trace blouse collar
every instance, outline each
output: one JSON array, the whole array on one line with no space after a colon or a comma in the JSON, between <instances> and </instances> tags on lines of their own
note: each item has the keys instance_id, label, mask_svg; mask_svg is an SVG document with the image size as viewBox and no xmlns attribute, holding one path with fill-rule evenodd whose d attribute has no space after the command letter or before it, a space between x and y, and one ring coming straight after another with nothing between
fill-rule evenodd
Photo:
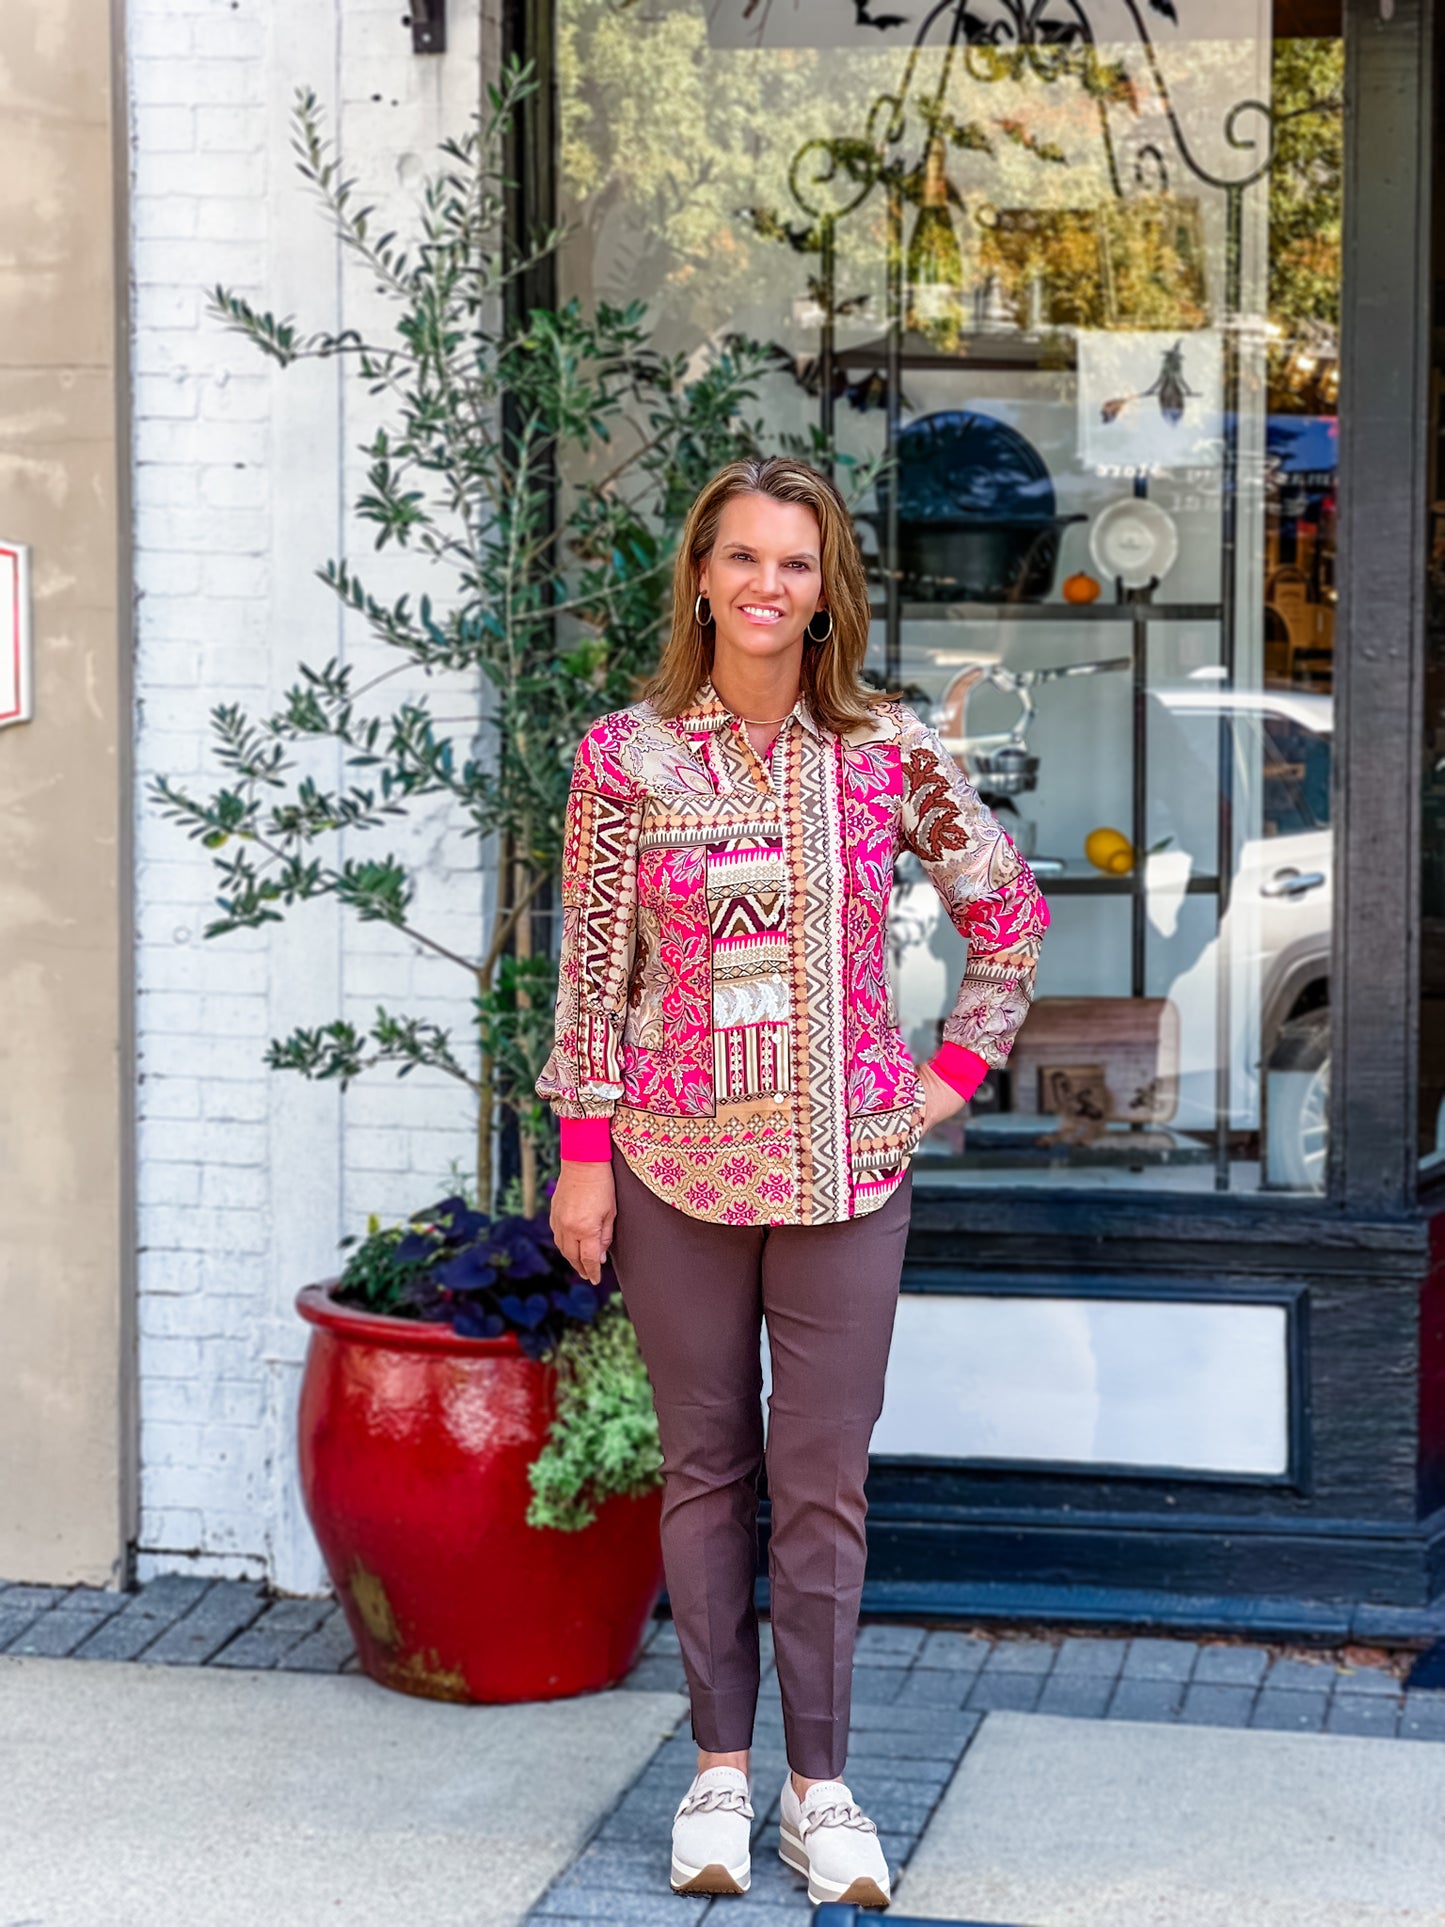
<instances>
[{"instance_id":1,"label":"blouse collar","mask_svg":"<svg viewBox=\"0 0 1445 1927\"><path fill-rule=\"evenodd\" d=\"M742 722L719 697L709 676L699 687L691 703L678 719L680 723L696 729L717 730L732 722ZM797 719L800 725L821 739L824 732L813 716L802 690L788 715Z\"/></svg>"}]
</instances>

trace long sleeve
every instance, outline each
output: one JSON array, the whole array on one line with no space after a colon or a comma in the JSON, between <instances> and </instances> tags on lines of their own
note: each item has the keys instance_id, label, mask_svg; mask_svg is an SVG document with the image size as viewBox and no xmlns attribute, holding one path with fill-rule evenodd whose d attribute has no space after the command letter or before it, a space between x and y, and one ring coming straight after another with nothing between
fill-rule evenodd
<instances>
[{"instance_id":1,"label":"long sleeve","mask_svg":"<svg viewBox=\"0 0 1445 1927\"><path fill-rule=\"evenodd\" d=\"M1032 1001L1039 951L1050 915L1031 870L934 731L906 709L901 747L903 782L900 826L904 840L921 861L969 952L954 1008L943 1024L943 1043L932 1067L957 1089L969 1096L988 1069L1003 1067Z\"/></svg>"},{"instance_id":2,"label":"long sleeve","mask_svg":"<svg viewBox=\"0 0 1445 1927\"><path fill-rule=\"evenodd\" d=\"M562 922L553 1050L534 1087L561 1120L563 1158L600 1162L610 1154L610 1119L623 1090L622 1039L635 932L637 856L645 793L618 760L620 718L609 716L594 726L578 747L567 804L561 892Z\"/></svg>"}]
</instances>

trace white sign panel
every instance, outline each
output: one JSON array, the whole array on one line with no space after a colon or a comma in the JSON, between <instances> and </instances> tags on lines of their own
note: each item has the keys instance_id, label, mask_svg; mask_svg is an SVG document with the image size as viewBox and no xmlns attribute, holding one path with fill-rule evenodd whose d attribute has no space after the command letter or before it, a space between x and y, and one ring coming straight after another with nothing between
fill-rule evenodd
<instances>
[{"instance_id":1,"label":"white sign panel","mask_svg":"<svg viewBox=\"0 0 1445 1927\"><path fill-rule=\"evenodd\" d=\"M899 1303L883 1413L871 1443L875 1455L913 1458L1036 1461L1278 1477L1287 1471L1289 1398L1286 1309L1281 1305L1021 1296L904 1294Z\"/></svg>"},{"instance_id":2,"label":"white sign panel","mask_svg":"<svg viewBox=\"0 0 1445 1927\"><path fill-rule=\"evenodd\" d=\"M1224 447L1222 336L1212 329L1181 332L1080 330L1078 334L1078 451L1083 467L1107 474L1147 474L1163 470L1218 468Z\"/></svg>"},{"instance_id":3,"label":"white sign panel","mask_svg":"<svg viewBox=\"0 0 1445 1927\"><path fill-rule=\"evenodd\" d=\"M0 542L0 725L30 720L32 711L29 551L27 546Z\"/></svg>"}]
</instances>

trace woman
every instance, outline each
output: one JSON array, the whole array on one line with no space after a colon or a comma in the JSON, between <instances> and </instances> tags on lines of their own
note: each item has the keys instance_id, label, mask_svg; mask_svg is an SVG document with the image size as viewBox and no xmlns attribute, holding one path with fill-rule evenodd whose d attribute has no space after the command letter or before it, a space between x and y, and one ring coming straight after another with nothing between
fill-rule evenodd
<instances>
[{"instance_id":1,"label":"woman","mask_svg":"<svg viewBox=\"0 0 1445 1927\"><path fill-rule=\"evenodd\" d=\"M864 571L848 514L832 484L805 464L776 459L732 462L705 486L690 512L677 558L672 633L646 700L600 720L579 746L568 806L556 1047L536 1087L560 1116L562 1167L550 1218L562 1254L594 1282L609 1251L652 1381L664 1456L662 1554L689 1688L699 1768L673 1819L672 1887L683 1893L745 1893L750 1882L748 1757L760 1674L754 1595L758 1477L765 1457L771 1505L770 1608L790 1772L781 1791L781 1857L808 1878L810 1899L887 1907L890 1878L875 1830L843 1784L854 1642L865 1562L864 1489L870 1437L880 1409L909 1216L911 1155L924 1132L961 1108L991 1066L1002 1065L1029 1005L1046 910L1029 869L934 734L910 709L859 684L870 619ZM905 844L921 858L970 950L962 987L932 1062L915 1066L897 1029L885 967L894 853ZM760 1326L766 1318L773 1370L765 1453L761 1410Z\"/></svg>"}]
</instances>

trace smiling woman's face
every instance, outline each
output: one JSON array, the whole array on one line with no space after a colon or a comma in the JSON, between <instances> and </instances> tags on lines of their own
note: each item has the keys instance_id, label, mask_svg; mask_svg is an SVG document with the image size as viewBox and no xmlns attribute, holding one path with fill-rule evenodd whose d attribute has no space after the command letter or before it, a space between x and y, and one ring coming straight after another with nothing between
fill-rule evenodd
<instances>
[{"instance_id":1,"label":"smiling woman's face","mask_svg":"<svg viewBox=\"0 0 1445 1927\"><path fill-rule=\"evenodd\" d=\"M817 517L809 507L751 493L732 497L723 508L714 547L699 569L700 588L710 603L715 624L715 665L732 655L739 658L775 660L794 651L801 661L804 631L822 596L821 534Z\"/></svg>"}]
</instances>

